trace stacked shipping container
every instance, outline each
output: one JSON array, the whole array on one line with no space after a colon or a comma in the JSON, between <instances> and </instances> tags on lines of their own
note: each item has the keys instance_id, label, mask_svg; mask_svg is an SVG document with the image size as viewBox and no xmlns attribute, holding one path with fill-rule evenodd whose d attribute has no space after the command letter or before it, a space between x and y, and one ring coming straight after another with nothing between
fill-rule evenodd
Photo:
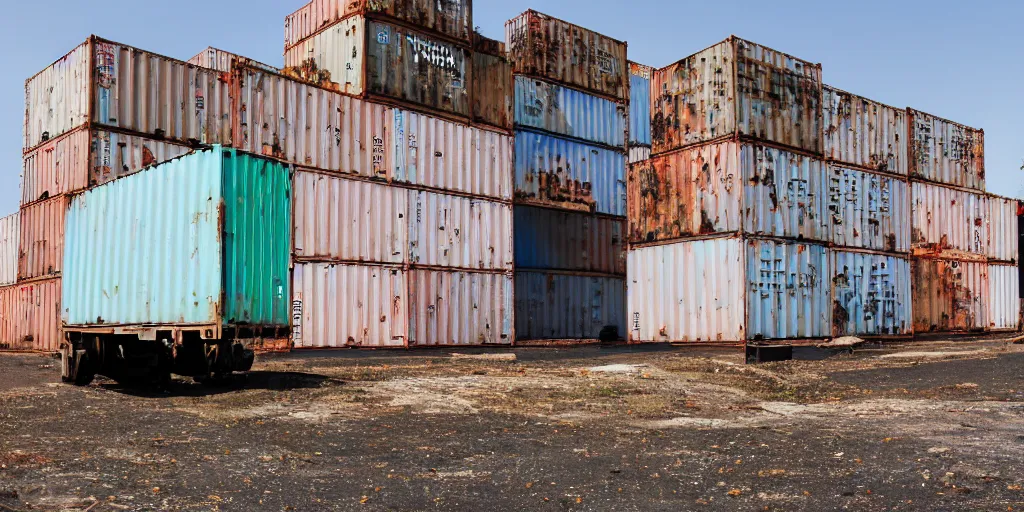
<instances>
[{"instance_id":1,"label":"stacked shipping container","mask_svg":"<svg viewBox=\"0 0 1024 512\"><path fill-rule=\"evenodd\" d=\"M625 165L627 148L629 87L625 43L530 10L506 24L506 41L515 74L515 305L517 338L523 341L617 339L625 334ZM563 45L564 41L574 41L576 45Z\"/></svg>"}]
</instances>

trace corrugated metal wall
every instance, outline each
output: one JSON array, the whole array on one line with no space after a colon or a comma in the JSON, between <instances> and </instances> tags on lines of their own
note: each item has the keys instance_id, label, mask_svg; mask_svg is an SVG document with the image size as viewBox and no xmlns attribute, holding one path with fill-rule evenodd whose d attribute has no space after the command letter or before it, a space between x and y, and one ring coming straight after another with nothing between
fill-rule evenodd
<instances>
[{"instance_id":1,"label":"corrugated metal wall","mask_svg":"<svg viewBox=\"0 0 1024 512\"><path fill-rule=\"evenodd\" d=\"M735 79L734 74L735 64L734 53L731 43L727 41L715 45L666 67L655 71L652 77L652 145L654 154L663 153L689 145L704 142L735 133L736 129Z\"/></svg>"},{"instance_id":2,"label":"corrugated metal wall","mask_svg":"<svg viewBox=\"0 0 1024 512\"><path fill-rule=\"evenodd\" d=\"M824 150L826 159L883 172L907 175L908 167L907 138L908 134L906 110L893 107L825 85L823 91Z\"/></svg>"},{"instance_id":3,"label":"corrugated metal wall","mask_svg":"<svg viewBox=\"0 0 1024 512\"><path fill-rule=\"evenodd\" d=\"M744 229L746 233L820 241L829 241L829 218L827 214L823 164L819 159L764 146L744 144L741 148L740 163L743 170L743 202Z\"/></svg>"},{"instance_id":4,"label":"corrugated metal wall","mask_svg":"<svg viewBox=\"0 0 1024 512\"><path fill-rule=\"evenodd\" d=\"M513 126L513 105L515 101L515 87L513 79L511 64L505 56L504 44L478 36L473 37L483 40L475 41L473 57L472 82L472 103L473 121L489 125L504 130L511 130ZM503 51L493 54L482 51L477 46L492 45Z\"/></svg>"},{"instance_id":5,"label":"corrugated metal wall","mask_svg":"<svg viewBox=\"0 0 1024 512\"><path fill-rule=\"evenodd\" d=\"M586 29L531 10L524 13L506 23L506 43L515 73L546 78L623 101L628 101L628 69L626 44Z\"/></svg>"},{"instance_id":6,"label":"corrugated metal wall","mask_svg":"<svg viewBox=\"0 0 1024 512\"><path fill-rule=\"evenodd\" d=\"M11 350L27 350L49 352L57 351L62 338L60 317L61 279L57 278L0 288L0 349Z\"/></svg>"},{"instance_id":7,"label":"corrugated metal wall","mask_svg":"<svg viewBox=\"0 0 1024 512\"><path fill-rule=\"evenodd\" d=\"M1017 210L1018 206L1018 200L989 195L988 201L989 207L989 214L986 219L988 247L987 257L998 261L1017 262L1019 258L1019 239Z\"/></svg>"},{"instance_id":8,"label":"corrugated metal wall","mask_svg":"<svg viewBox=\"0 0 1024 512\"><path fill-rule=\"evenodd\" d=\"M26 112L23 147L28 149L68 132L88 122L92 71L90 68L91 44L87 41L27 81L25 94Z\"/></svg>"},{"instance_id":9,"label":"corrugated metal wall","mask_svg":"<svg viewBox=\"0 0 1024 512\"><path fill-rule=\"evenodd\" d=\"M620 277L606 277L526 271L519 270L515 275L515 331L518 340L579 340L598 339L606 326L615 326L619 336L626 336L625 280Z\"/></svg>"},{"instance_id":10,"label":"corrugated metal wall","mask_svg":"<svg viewBox=\"0 0 1024 512\"><path fill-rule=\"evenodd\" d=\"M65 216L69 201L67 196L60 196L33 204L22 209L20 233L18 265L18 280L31 279L61 274L64 260L65 226Z\"/></svg>"},{"instance_id":11,"label":"corrugated metal wall","mask_svg":"<svg viewBox=\"0 0 1024 512\"><path fill-rule=\"evenodd\" d=\"M496 270L512 270L513 256L512 241L512 206L505 204L421 191L410 191L409 262L416 265L471 269Z\"/></svg>"},{"instance_id":12,"label":"corrugated metal wall","mask_svg":"<svg viewBox=\"0 0 1024 512\"><path fill-rule=\"evenodd\" d=\"M643 146L648 147L652 144L651 135L651 80L653 72L652 67L630 62L630 83L629 140L630 146Z\"/></svg>"},{"instance_id":13,"label":"corrugated metal wall","mask_svg":"<svg viewBox=\"0 0 1024 512\"><path fill-rule=\"evenodd\" d=\"M1019 267L1015 265L1009 265L991 264L989 268L989 283L988 316L989 328L993 330L1012 330L1016 331L1020 329L1021 303L1019 275Z\"/></svg>"},{"instance_id":14,"label":"corrugated metal wall","mask_svg":"<svg viewBox=\"0 0 1024 512\"><path fill-rule=\"evenodd\" d=\"M742 228L741 217L742 171L740 165L740 145L733 141L698 146L654 157L647 161L631 165L629 175L629 238L632 243L654 242L712 233L739 232Z\"/></svg>"},{"instance_id":15,"label":"corrugated metal wall","mask_svg":"<svg viewBox=\"0 0 1024 512\"><path fill-rule=\"evenodd\" d=\"M983 257L988 251L988 231L984 221L990 213L987 196L925 183L915 182L912 186L912 246L915 254L957 257Z\"/></svg>"},{"instance_id":16,"label":"corrugated metal wall","mask_svg":"<svg viewBox=\"0 0 1024 512\"><path fill-rule=\"evenodd\" d=\"M844 336L905 336L912 334L913 321L910 260L905 257L841 251L834 251L832 255L831 274L828 281L832 286L833 309L832 314L832 335L837 337Z\"/></svg>"},{"instance_id":17,"label":"corrugated metal wall","mask_svg":"<svg viewBox=\"0 0 1024 512\"><path fill-rule=\"evenodd\" d=\"M826 201L832 242L837 246L906 253L910 250L911 229L907 221L910 214L909 200L910 196L907 181L844 167L840 164L827 164L827 191Z\"/></svg>"},{"instance_id":18,"label":"corrugated metal wall","mask_svg":"<svg viewBox=\"0 0 1024 512\"><path fill-rule=\"evenodd\" d=\"M356 262L401 263L407 262L409 213L410 190L299 170L294 177L294 224L295 256L301 258Z\"/></svg>"},{"instance_id":19,"label":"corrugated metal wall","mask_svg":"<svg viewBox=\"0 0 1024 512\"><path fill-rule=\"evenodd\" d=\"M602 148L543 134L518 130L515 139L515 197L522 202L583 211L590 211L618 216L626 216L625 155Z\"/></svg>"},{"instance_id":20,"label":"corrugated metal wall","mask_svg":"<svg viewBox=\"0 0 1024 512\"><path fill-rule=\"evenodd\" d=\"M513 324L513 280L511 274L501 273L483 273L452 271L414 270L409 272L409 346L507 345L511 345L514 337Z\"/></svg>"},{"instance_id":21,"label":"corrugated metal wall","mask_svg":"<svg viewBox=\"0 0 1024 512\"><path fill-rule=\"evenodd\" d=\"M822 338L831 336L831 314L832 310L829 255L824 246L781 242L766 240L749 240L747 250L747 329L748 339Z\"/></svg>"},{"instance_id":22,"label":"corrugated metal wall","mask_svg":"<svg viewBox=\"0 0 1024 512\"><path fill-rule=\"evenodd\" d=\"M279 72L278 68L229 52L211 47L209 47L187 61L190 64L211 69L222 72L231 72L236 62L272 72Z\"/></svg>"},{"instance_id":23,"label":"corrugated metal wall","mask_svg":"<svg viewBox=\"0 0 1024 512\"><path fill-rule=\"evenodd\" d=\"M515 268L591 272L625 275L626 271L625 251L626 247L624 220L598 216L591 214L525 206L516 206L514 210Z\"/></svg>"},{"instance_id":24,"label":"corrugated metal wall","mask_svg":"<svg viewBox=\"0 0 1024 512\"><path fill-rule=\"evenodd\" d=\"M464 0L320 0L313 0L285 18L285 47L287 48L342 19L355 14L371 14L387 16L464 41L468 42L473 29L471 3Z\"/></svg>"},{"instance_id":25,"label":"corrugated metal wall","mask_svg":"<svg viewBox=\"0 0 1024 512\"><path fill-rule=\"evenodd\" d=\"M16 212L0 219L0 286L10 285L17 281L20 237L20 212Z\"/></svg>"},{"instance_id":26,"label":"corrugated metal wall","mask_svg":"<svg viewBox=\"0 0 1024 512\"><path fill-rule=\"evenodd\" d=\"M555 134L580 139L587 142L625 149L627 107L623 104L577 90L535 78L520 75L515 77L515 122L517 126L541 130Z\"/></svg>"},{"instance_id":27,"label":"corrugated metal wall","mask_svg":"<svg viewBox=\"0 0 1024 512\"><path fill-rule=\"evenodd\" d=\"M318 263L296 263L293 272L293 339L295 348L383 347L405 347L408 334L408 281L406 272L396 267Z\"/></svg>"},{"instance_id":28,"label":"corrugated metal wall","mask_svg":"<svg viewBox=\"0 0 1024 512\"><path fill-rule=\"evenodd\" d=\"M364 90L364 67L367 20L361 16L355 16L343 20L293 46L287 48L284 55L285 73L296 74L304 79L325 85L347 94L362 94Z\"/></svg>"},{"instance_id":29,"label":"corrugated metal wall","mask_svg":"<svg viewBox=\"0 0 1024 512\"><path fill-rule=\"evenodd\" d=\"M635 249L629 253L628 303L629 341L634 342L739 342L746 340L745 296L746 284L744 263L746 252L743 241L737 238L721 238L716 239L680 242L675 244Z\"/></svg>"},{"instance_id":30,"label":"corrugated metal wall","mask_svg":"<svg viewBox=\"0 0 1024 512\"><path fill-rule=\"evenodd\" d=\"M984 329L989 325L988 316L990 295L989 286L989 264L982 262L966 262L962 261L918 258L912 261L912 274L914 325L914 333L976 331Z\"/></svg>"},{"instance_id":31,"label":"corrugated metal wall","mask_svg":"<svg viewBox=\"0 0 1024 512\"><path fill-rule=\"evenodd\" d=\"M942 119L932 115L908 108L910 126L909 157L909 171L911 177L984 191L985 185L984 132Z\"/></svg>"},{"instance_id":32,"label":"corrugated metal wall","mask_svg":"<svg viewBox=\"0 0 1024 512\"><path fill-rule=\"evenodd\" d=\"M628 150L627 162L630 164L640 163L651 158L651 147L633 147Z\"/></svg>"}]
</instances>

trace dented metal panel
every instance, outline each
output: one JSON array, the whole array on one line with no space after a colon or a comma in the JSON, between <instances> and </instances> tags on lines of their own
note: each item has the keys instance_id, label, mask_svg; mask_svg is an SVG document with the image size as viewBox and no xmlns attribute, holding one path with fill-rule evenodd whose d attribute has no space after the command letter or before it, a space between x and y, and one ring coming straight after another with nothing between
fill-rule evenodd
<instances>
[{"instance_id":1,"label":"dented metal panel","mask_svg":"<svg viewBox=\"0 0 1024 512\"><path fill-rule=\"evenodd\" d=\"M824 246L798 243L788 243L766 240L748 240L747 245L747 329L748 339L825 338L832 334L831 320L832 304L831 296L829 252Z\"/></svg>"},{"instance_id":2,"label":"dented metal panel","mask_svg":"<svg viewBox=\"0 0 1024 512\"><path fill-rule=\"evenodd\" d=\"M625 278L619 277L604 277L530 271L517 271L515 277L515 331L518 340L590 340L599 339L604 328L614 328L621 337L626 336Z\"/></svg>"},{"instance_id":3,"label":"dented metal panel","mask_svg":"<svg viewBox=\"0 0 1024 512\"><path fill-rule=\"evenodd\" d=\"M17 281L18 259L18 248L20 241L20 211L0 219L0 286L4 286L12 284Z\"/></svg>"},{"instance_id":4,"label":"dented metal panel","mask_svg":"<svg viewBox=\"0 0 1024 512\"><path fill-rule=\"evenodd\" d=\"M61 300L61 278L45 280L0 288L0 350L25 350L47 352L56 352L62 339L60 318Z\"/></svg>"},{"instance_id":5,"label":"dented metal panel","mask_svg":"<svg viewBox=\"0 0 1024 512\"><path fill-rule=\"evenodd\" d=\"M437 118L409 110L394 109L392 127L389 131L387 162L393 162L394 180L398 182L504 200L512 200L513 180L513 140L512 136Z\"/></svg>"},{"instance_id":6,"label":"dented metal panel","mask_svg":"<svg viewBox=\"0 0 1024 512\"><path fill-rule=\"evenodd\" d=\"M625 221L587 213L558 210L519 205L514 208L515 242L515 268L520 269L534 269L593 272L620 275L626 274L626 259Z\"/></svg>"},{"instance_id":7,"label":"dented metal panel","mask_svg":"<svg viewBox=\"0 0 1024 512\"><path fill-rule=\"evenodd\" d=\"M652 148L656 154L734 134L736 130L736 116L735 55L730 40L713 46L666 67L655 71L651 79L652 95Z\"/></svg>"},{"instance_id":8,"label":"dented metal panel","mask_svg":"<svg viewBox=\"0 0 1024 512\"><path fill-rule=\"evenodd\" d=\"M839 164L827 164L827 213L830 225L831 240L836 246L906 253L910 250L910 227L907 221L910 214L909 202L910 198L908 183L904 180L848 168Z\"/></svg>"},{"instance_id":9,"label":"dented metal panel","mask_svg":"<svg viewBox=\"0 0 1024 512\"><path fill-rule=\"evenodd\" d=\"M988 251L988 231L985 218L990 214L987 197L983 195L926 183L915 182L911 184L912 192L912 247L914 254L961 258L983 258Z\"/></svg>"},{"instance_id":10,"label":"dented metal panel","mask_svg":"<svg viewBox=\"0 0 1024 512\"><path fill-rule=\"evenodd\" d=\"M743 241L737 238L717 238L634 249L629 254L628 302L629 342L743 342L746 338L745 262L746 252Z\"/></svg>"},{"instance_id":11,"label":"dented metal panel","mask_svg":"<svg viewBox=\"0 0 1024 512\"><path fill-rule=\"evenodd\" d=\"M18 274L19 280L31 279L61 274L64 258L65 216L69 201L68 196L60 196L33 204L22 209L19 240Z\"/></svg>"},{"instance_id":12,"label":"dented metal panel","mask_svg":"<svg viewBox=\"0 0 1024 512\"><path fill-rule=\"evenodd\" d=\"M733 141L700 146L658 156L630 167L629 178L629 241L635 243L653 242L714 233L737 232L742 229L741 213L742 175L740 159L740 144Z\"/></svg>"},{"instance_id":13,"label":"dented metal panel","mask_svg":"<svg viewBox=\"0 0 1024 512\"><path fill-rule=\"evenodd\" d=\"M381 348L406 346L408 313L408 284L406 271L396 268L379 266L318 263L297 263L293 271L293 323L292 328L294 348L309 348L370 347Z\"/></svg>"},{"instance_id":14,"label":"dented metal panel","mask_svg":"<svg viewBox=\"0 0 1024 512\"><path fill-rule=\"evenodd\" d=\"M1019 258L1018 200L994 196L989 196L988 200L989 208L989 214L986 219L988 246L987 256L992 260L1011 262L1017 262Z\"/></svg>"},{"instance_id":15,"label":"dented metal panel","mask_svg":"<svg viewBox=\"0 0 1024 512\"><path fill-rule=\"evenodd\" d=\"M983 191L985 190L984 131L975 129L913 109L908 109L910 128L909 155L909 172L911 177Z\"/></svg>"},{"instance_id":16,"label":"dented metal panel","mask_svg":"<svg viewBox=\"0 0 1024 512\"><path fill-rule=\"evenodd\" d=\"M972 262L951 260L917 258L912 261L912 272L914 329L915 333L979 331L988 327L989 275L989 265L984 262Z\"/></svg>"},{"instance_id":17,"label":"dented metal panel","mask_svg":"<svg viewBox=\"0 0 1024 512\"><path fill-rule=\"evenodd\" d=\"M987 302L989 330L1011 330L1016 331L1020 330L1021 302L1019 277L1019 267L1015 265L991 264L989 268L989 297Z\"/></svg>"},{"instance_id":18,"label":"dented metal panel","mask_svg":"<svg viewBox=\"0 0 1024 512\"><path fill-rule=\"evenodd\" d=\"M348 94L362 94L364 90L364 68L367 22L362 16L355 16L340 21L325 30L286 49L284 56L285 74L308 81Z\"/></svg>"},{"instance_id":19,"label":"dented metal panel","mask_svg":"<svg viewBox=\"0 0 1024 512\"><path fill-rule=\"evenodd\" d=\"M523 76L515 76L515 123L521 127L532 128L589 142L624 149L627 124L627 107L623 104L577 90L540 79Z\"/></svg>"},{"instance_id":20,"label":"dented metal panel","mask_svg":"<svg viewBox=\"0 0 1024 512\"><path fill-rule=\"evenodd\" d=\"M514 338L513 278L511 274L426 270L409 271L409 346L461 346L484 345L510 345Z\"/></svg>"},{"instance_id":21,"label":"dented metal panel","mask_svg":"<svg viewBox=\"0 0 1024 512\"><path fill-rule=\"evenodd\" d=\"M515 87L513 79L511 63L508 61L503 43L474 34L474 44L472 80L473 121L506 130L513 129L513 104L515 100Z\"/></svg>"},{"instance_id":22,"label":"dented metal panel","mask_svg":"<svg viewBox=\"0 0 1024 512\"><path fill-rule=\"evenodd\" d=\"M823 98L824 151L826 159L882 172L888 172L906 176L908 171L907 137L908 133L906 110L896 108L828 86L823 85Z\"/></svg>"},{"instance_id":23,"label":"dented metal panel","mask_svg":"<svg viewBox=\"0 0 1024 512\"><path fill-rule=\"evenodd\" d=\"M272 72L280 72L278 68L229 52L211 47L209 47L187 61L190 64L211 69L222 72L231 72L235 64L247 65L256 68Z\"/></svg>"},{"instance_id":24,"label":"dented metal panel","mask_svg":"<svg viewBox=\"0 0 1024 512\"><path fill-rule=\"evenodd\" d=\"M512 244L512 206L507 204L422 191L409 191L410 222L409 233L409 262L414 265L485 270L512 270L513 257Z\"/></svg>"},{"instance_id":25,"label":"dented metal panel","mask_svg":"<svg viewBox=\"0 0 1024 512\"><path fill-rule=\"evenodd\" d=\"M651 147L630 147L628 153L627 162L630 164L635 164L651 159Z\"/></svg>"},{"instance_id":26,"label":"dented metal panel","mask_svg":"<svg viewBox=\"0 0 1024 512\"><path fill-rule=\"evenodd\" d=\"M913 334L912 297L910 260L902 256L839 251L833 251L832 257L830 281L832 288L832 335L836 337L849 336L905 336Z\"/></svg>"},{"instance_id":27,"label":"dented metal panel","mask_svg":"<svg viewBox=\"0 0 1024 512\"><path fill-rule=\"evenodd\" d=\"M322 259L332 261L391 263L407 262L410 191L379 184L353 180L300 170L294 177L294 253L297 258Z\"/></svg>"},{"instance_id":28,"label":"dented metal panel","mask_svg":"<svg viewBox=\"0 0 1024 512\"><path fill-rule=\"evenodd\" d=\"M23 146L26 150L49 140L54 139L88 122L91 85L91 73L90 64L92 44L90 39L36 75L26 81L25 90L25 101L26 107Z\"/></svg>"},{"instance_id":29,"label":"dented metal panel","mask_svg":"<svg viewBox=\"0 0 1024 512\"><path fill-rule=\"evenodd\" d=\"M535 204L579 211L589 211L618 216L626 216L625 154L549 135L525 131L517 131L515 139L516 156L515 161L515 199L522 204Z\"/></svg>"},{"instance_id":30,"label":"dented metal panel","mask_svg":"<svg viewBox=\"0 0 1024 512\"><path fill-rule=\"evenodd\" d=\"M233 86L236 104L233 114L234 139L238 147L251 152L275 157L300 165L371 178L386 179L391 177L392 159L387 143L391 118L391 109L274 74L251 68L244 68L235 73Z\"/></svg>"},{"instance_id":31,"label":"dented metal panel","mask_svg":"<svg viewBox=\"0 0 1024 512\"><path fill-rule=\"evenodd\" d=\"M630 62L630 84L629 141L631 146L650 146L652 142L651 137L651 78L654 71L652 67Z\"/></svg>"},{"instance_id":32,"label":"dented metal panel","mask_svg":"<svg viewBox=\"0 0 1024 512\"><path fill-rule=\"evenodd\" d=\"M829 241L829 217L827 213L825 175L822 161L816 158L759 145L742 144L740 154L740 164L743 170L744 229L745 233L820 241Z\"/></svg>"},{"instance_id":33,"label":"dented metal panel","mask_svg":"<svg viewBox=\"0 0 1024 512\"><path fill-rule=\"evenodd\" d=\"M286 49L311 36L317 32L347 17L355 15L366 15L385 16L401 21L469 43L473 28L471 2L466 0L313 0L285 18L284 28Z\"/></svg>"},{"instance_id":34,"label":"dented metal panel","mask_svg":"<svg viewBox=\"0 0 1024 512\"><path fill-rule=\"evenodd\" d=\"M515 73L552 80L599 94L624 102L629 100L628 81L627 44L564 21L530 10L506 23L506 42Z\"/></svg>"}]
</instances>

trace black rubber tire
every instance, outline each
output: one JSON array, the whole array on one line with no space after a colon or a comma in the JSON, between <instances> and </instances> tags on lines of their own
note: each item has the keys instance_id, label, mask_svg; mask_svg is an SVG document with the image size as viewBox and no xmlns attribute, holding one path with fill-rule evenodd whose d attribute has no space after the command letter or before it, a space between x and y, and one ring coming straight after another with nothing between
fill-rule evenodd
<instances>
[{"instance_id":1,"label":"black rubber tire","mask_svg":"<svg viewBox=\"0 0 1024 512\"><path fill-rule=\"evenodd\" d=\"M70 347L66 347L61 349L62 382L80 387L89 385L95 379L95 372L91 367L87 350L74 350Z\"/></svg>"}]
</instances>

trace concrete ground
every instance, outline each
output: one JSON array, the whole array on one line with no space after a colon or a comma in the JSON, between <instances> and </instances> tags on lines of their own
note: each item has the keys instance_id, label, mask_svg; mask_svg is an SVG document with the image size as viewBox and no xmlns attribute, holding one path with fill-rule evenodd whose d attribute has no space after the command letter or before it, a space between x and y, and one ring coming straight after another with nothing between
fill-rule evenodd
<instances>
[{"instance_id":1,"label":"concrete ground","mask_svg":"<svg viewBox=\"0 0 1024 512\"><path fill-rule=\"evenodd\" d=\"M59 384L59 361L36 355L0 354L0 510L788 510L1024 510L1024 347L996 337L964 342L938 340L857 352L818 361L794 361L747 367L739 350L661 347L612 347L542 348L495 351L319 352L262 357L246 380L218 389L176 379L170 393L122 386L102 378L84 389ZM515 361L460 356L497 353L515 355Z\"/></svg>"}]
</instances>

